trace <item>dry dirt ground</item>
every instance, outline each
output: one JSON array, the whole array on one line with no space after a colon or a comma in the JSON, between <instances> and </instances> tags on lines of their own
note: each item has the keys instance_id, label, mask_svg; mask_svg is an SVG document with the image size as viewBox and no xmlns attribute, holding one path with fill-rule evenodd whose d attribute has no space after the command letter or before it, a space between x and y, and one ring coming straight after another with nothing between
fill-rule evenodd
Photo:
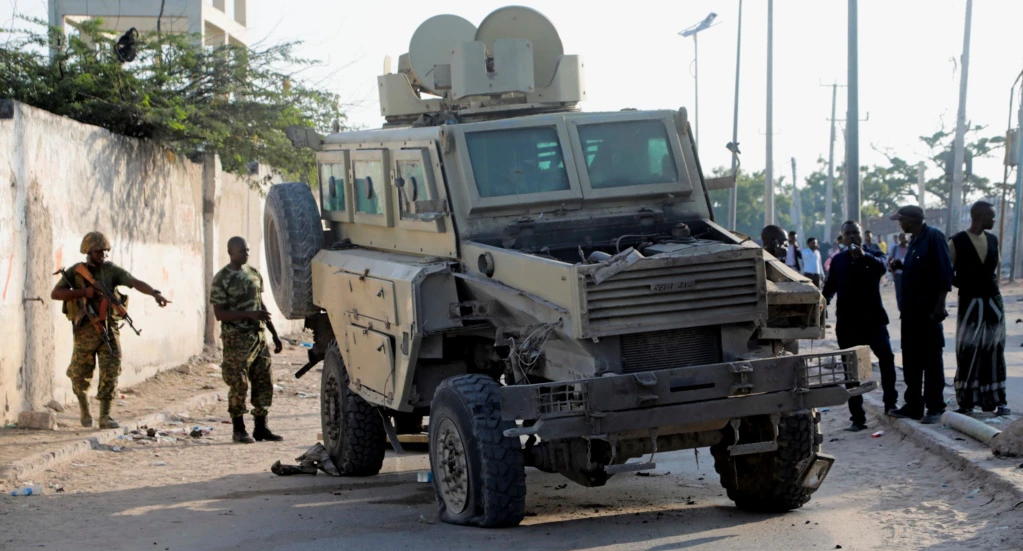
<instances>
[{"instance_id":1,"label":"dry dirt ground","mask_svg":"<svg viewBox=\"0 0 1023 551\"><path fill-rule=\"evenodd\" d=\"M74 461L48 471L32 482L46 486L46 495L25 497L0 496L0 549L164 549L314 550L319 549L598 549L667 551L678 549L724 550L857 549L1020 549L1023 532L1023 505L989 490L892 432L875 439L868 433L843 433L848 418L843 407L824 412L826 451L838 456L838 463L815 498L804 509L783 515L757 515L738 512L720 490L708 450L658 455L658 469L648 476L618 474L603 488L585 489L557 476L529 470L528 516L520 528L497 531L455 527L438 522L431 485L418 483L414 473L353 479L313 476L276 477L268 471L274 461L290 462L315 442L320 429L318 409L319 370L296 382L291 375L305 359L300 348L275 357L279 390L271 414L271 427L287 439L281 443L231 444L225 402L182 414L184 422L158 427L165 432L202 426L215 428L209 436L196 440L179 433L158 441L128 439ZM201 377L205 384L222 388L218 378Z\"/></svg>"}]
</instances>

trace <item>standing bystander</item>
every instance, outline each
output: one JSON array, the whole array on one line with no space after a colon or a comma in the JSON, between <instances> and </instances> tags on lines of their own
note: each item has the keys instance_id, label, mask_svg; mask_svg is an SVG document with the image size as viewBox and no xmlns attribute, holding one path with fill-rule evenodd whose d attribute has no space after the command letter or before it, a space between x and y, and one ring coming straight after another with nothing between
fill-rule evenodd
<instances>
[{"instance_id":1,"label":"standing bystander","mask_svg":"<svg viewBox=\"0 0 1023 551\"><path fill-rule=\"evenodd\" d=\"M903 271L901 267L897 269L893 266L897 263L901 266L905 261L906 254L908 251L908 237L906 233L899 232L897 244L892 250L888 258L889 270L892 274L896 295L897 306L901 315L902 305L902 277Z\"/></svg>"},{"instance_id":2,"label":"standing bystander","mask_svg":"<svg viewBox=\"0 0 1023 551\"><path fill-rule=\"evenodd\" d=\"M912 236L904 262L893 262L893 268L902 270L902 331L903 369L906 388L903 407L890 413L893 417L921 420L925 425L938 423L945 408L943 393L945 384L942 354L944 343L942 322L948 315L945 307L947 293L951 290L952 269L947 240L941 231L926 224L923 210L916 206L904 206L891 218L899 221L903 231Z\"/></svg>"},{"instance_id":3,"label":"standing bystander","mask_svg":"<svg viewBox=\"0 0 1023 551\"><path fill-rule=\"evenodd\" d=\"M812 281L819 288L821 287L824 271L820 252L818 248L818 240L812 237L807 239L807 247L801 250L803 275Z\"/></svg>"},{"instance_id":4,"label":"standing bystander","mask_svg":"<svg viewBox=\"0 0 1023 551\"><path fill-rule=\"evenodd\" d=\"M1006 399L1006 366L1004 354L1006 333L1003 301L999 289L1000 258L997 237L988 231L994 227L995 211L993 204L981 201L974 204L970 211L972 222L968 230L957 233L949 240L949 249L953 267L953 281L959 292L959 302L956 339L957 370L955 377L955 387L959 413L968 414L978 405L983 411L1006 415L1010 413Z\"/></svg>"},{"instance_id":5,"label":"standing bystander","mask_svg":"<svg viewBox=\"0 0 1023 551\"><path fill-rule=\"evenodd\" d=\"M873 241L873 234L871 230L866 230L863 235L862 248L867 251L879 253L883 254L883 252L879 245Z\"/></svg>"},{"instance_id":6,"label":"standing bystander","mask_svg":"<svg viewBox=\"0 0 1023 551\"><path fill-rule=\"evenodd\" d=\"M797 232L791 230L788 234L788 240L785 261L786 265L798 273L801 273L802 269L801 267L802 261L798 239Z\"/></svg>"},{"instance_id":7,"label":"standing bystander","mask_svg":"<svg viewBox=\"0 0 1023 551\"><path fill-rule=\"evenodd\" d=\"M836 315L836 336L841 349L864 345L869 346L878 359L880 369L885 411L895 410L897 400L896 379L893 356L887 325L889 321L880 296L880 280L886 271L884 259L879 250L875 252L862 247L859 223L847 220L842 229L847 248L833 259L831 269L823 290L823 295L830 302L837 294ZM851 415L851 425L845 430L857 432L867 428L862 395L850 397L848 402Z\"/></svg>"}]
</instances>

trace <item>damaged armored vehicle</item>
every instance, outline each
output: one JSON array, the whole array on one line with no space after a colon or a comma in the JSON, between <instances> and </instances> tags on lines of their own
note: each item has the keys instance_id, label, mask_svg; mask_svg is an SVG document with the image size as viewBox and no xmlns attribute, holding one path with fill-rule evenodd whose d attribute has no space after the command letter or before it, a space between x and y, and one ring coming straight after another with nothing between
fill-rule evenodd
<instances>
[{"instance_id":1,"label":"damaged armored vehicle","mask_svg":"<svg viewBox=\"0 0 1023 551\"><path fill-rule=\"evenodd\" d=\"M421 433L427 418L430 462L442 521L488 527L516 526L525 514L526 467L559 474L585 486L603 486L616 473L653 469L658 453L709 446L726 493L741 509L778 512L803 506L824 479L835 459L822 453L819 408L837 405L874 388L867 348L795 356L784 351L782 341L822 338L824 302L816 287L747 239L716 224L707 191L730 182L704 178L686 110L580 112L585 95L581 57L565 54L555 28L539 12L517 7L498 9L477 26L453 14L433 17L419 26L396 70L378 77L383 128L323 135L293 127L288 135L296 145L317 151L319 201L305 183L278 184L269 190L264 224L270 285L280 310L290 319L303 319L316 336L310 362L323 361L321 409L324 442L340 472L354 477L378 474L386 451L402 433Z\"/></svg>"}]
</instances>

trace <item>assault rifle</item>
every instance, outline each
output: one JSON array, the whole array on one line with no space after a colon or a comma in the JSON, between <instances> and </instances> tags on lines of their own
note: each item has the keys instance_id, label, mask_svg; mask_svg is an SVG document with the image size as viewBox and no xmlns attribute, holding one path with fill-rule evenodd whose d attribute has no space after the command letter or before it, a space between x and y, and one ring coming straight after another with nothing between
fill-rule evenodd
<instances>
[{"instance_id":1,"label":"assault rifle","mask_svg":"<svg viewBox=\"0 0 1023 551\"><path fill-rule=\"evenodd\" d=\"M111 353L114 353L112 346L110 337L104 323L106 316L97 312L85 297L76 300L79 304L81 315L72 322L77 326L83 317L87 317L90 325L98 332L102 341ZM60 274L72 290L80 289L74 286L74 280L62 266L54 275Z\"/></svg>"},{"instance_id":2,"label":"assault rifle","mask_svg":"<svg viewBox=\"0 0 1023 551\"><path fill-rule=\"evenodd\" d=\"M95 279L84 263L79 263L75 269L75 273L79 275L90 285L100 292L103 298L100 305L101 315L104 319L111 308L113 308L119 317L123 319L136 334L140 335L141 331L136 328L122 301L108 288L101 282Z\"/></svg>"}]
</instances>

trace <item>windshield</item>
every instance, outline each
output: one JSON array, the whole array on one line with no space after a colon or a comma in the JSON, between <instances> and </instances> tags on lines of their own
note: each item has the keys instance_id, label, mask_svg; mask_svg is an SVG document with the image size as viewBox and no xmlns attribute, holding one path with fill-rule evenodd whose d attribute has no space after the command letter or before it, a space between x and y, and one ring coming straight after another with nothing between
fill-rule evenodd
<instances>
[{"instance_id":1,"label":"windshield","mask_svg":"<svg viewBox=\"0 0 1023 551\"><path fill-rule=\"evenodd\" d=\"M579 125L578 132L585 158L591 187L595 189L669 183L678 182L678 175L664 122L657 120L642 120L625 122Z\"/></svg>"},{"instance_id":2,"label":"windshield","mask_svg":"<svg viewBox=\"0 0 1023 551\"><path fill-rule=\"evenodd\" d=\"M479 195L484 198L563 191L571 189L556 128L551 126L466 133L466 140L473 173Z\"/></svg>"}]
</instances>

